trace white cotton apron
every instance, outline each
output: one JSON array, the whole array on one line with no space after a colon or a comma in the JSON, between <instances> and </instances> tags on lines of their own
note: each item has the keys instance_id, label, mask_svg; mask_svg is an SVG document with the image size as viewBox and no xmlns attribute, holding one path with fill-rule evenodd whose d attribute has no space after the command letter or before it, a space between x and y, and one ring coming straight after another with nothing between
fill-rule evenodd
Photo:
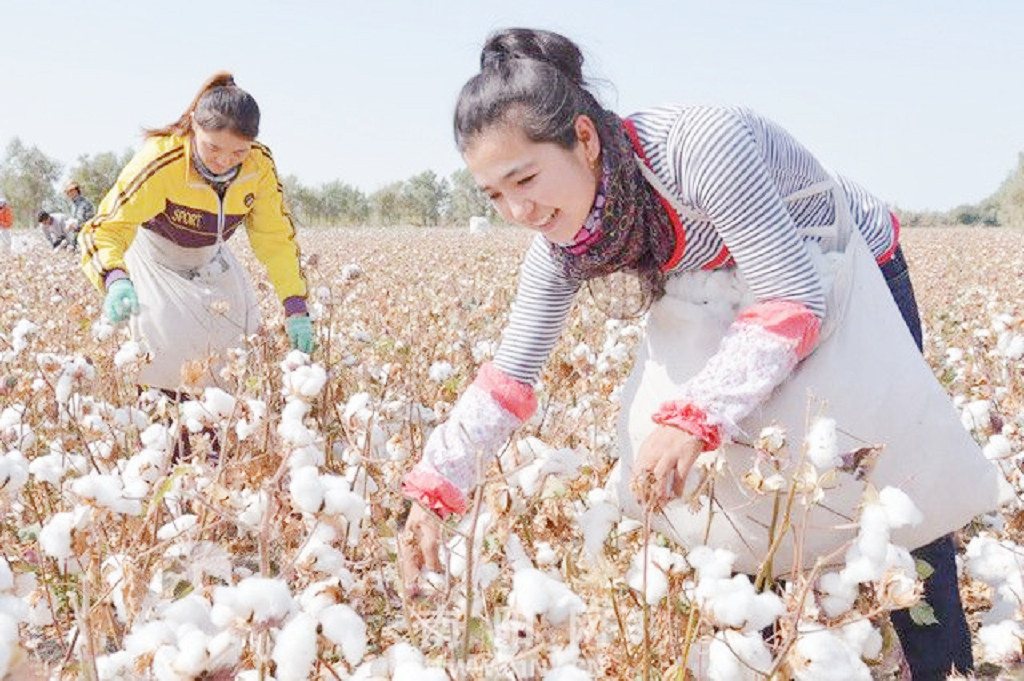
<instances>
[{"instance_id":1,"label":"white cotton apron","mask_svg":"<svg viewBox=\"0 0 1024 681\"><path fill-rule=\"evenodd\" d=\"M140 371L139 384L171 390L182 388L181 369L186 362L222 354L227 348L241 346L244 336L254 333L260 327L261 319L257 301L246 274L229 248L220 240L212 246L186 249L147 229L140 228L125 257L125 262L137 292L140 304L140 314L131 318L131 330L135 338L147 342L153 360ZM198 383L188 387L204 387L217 384L219 362L214 361L210 369Z\"/></svg>"},{"instance_id":2,"label":"white cotton apron","mask_svg":"<svg viewBox=\"0 0 1024 681\"><path fill-rule=\"evenodd\" d=\"M963 427L950 400L915 345L876 262L859 231L853 228L845 195L834 180L786 197L787 202L825 191L834 193L836 224L801 231L822 238L821 247L807 241L827 292L827 309L818 346L759 408L740 423L748 446L769 424L785 427L791 460L797 460L809 423L819 414L836 420L839 452L851 452L867 445L884 445L876 466L866 479L877 489L894 485L908 494L925 517L920 525L895 530L891 541L911 549L922 546L997 507L1003 478ZM629 489L634 453L655 427L650 416L705 364L740 311L755 301L736 269L684 273L669 279L666 296L651 307L635 366L624 388L618 433L621 455L615 482L624 511L641 519L643 512ZM753 493L741 480L754 461L753 448L729 442L720 449L726 464L716 477L712 512L705 497L699 507L686 504L700 476L692 470L683 496L651 516L654 527L685 546L707 545L729 549L737 555L736 569L755 574L767 552L775 495ZM799 555L801 569L810 568L818 558L835 553L828 564L843 564L843 547L856 535L855 521L866 483L842 472L819 504L808 508L796 502L790 519L796 528L805 527L797 545L791 528L773 558L774 576L791 571ZM644 174L667 199L672 196L649 171ZM762 463L765 476L774 470Z\"/></svg>"}]
</instances>

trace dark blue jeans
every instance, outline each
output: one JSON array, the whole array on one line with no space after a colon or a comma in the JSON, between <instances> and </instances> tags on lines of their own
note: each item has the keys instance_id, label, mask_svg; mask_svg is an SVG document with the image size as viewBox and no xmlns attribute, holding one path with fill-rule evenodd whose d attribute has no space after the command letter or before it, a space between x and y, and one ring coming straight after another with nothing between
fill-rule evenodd
<instances>
[{"instance_id":1,"label":"dark blue jeans","mask_svg":"<svg viewBox=\"0 0 1024 681\"><path fill-rule=\"evenodd\" d=\"M973 667L970 635L959 594L953 538L950 534L911 552L914 557L928 563L935 571L924 583L924 598L933 609L938 624L919 626L912 621L907 610L891 612L891 620L898 635L915 681L945 680L951 668L966 673ZM907 267L901 249L897 248L891 260L880 267L894 299L919 349L922 349L922 331L916 302Z\"/></svg>"}]
</instances>

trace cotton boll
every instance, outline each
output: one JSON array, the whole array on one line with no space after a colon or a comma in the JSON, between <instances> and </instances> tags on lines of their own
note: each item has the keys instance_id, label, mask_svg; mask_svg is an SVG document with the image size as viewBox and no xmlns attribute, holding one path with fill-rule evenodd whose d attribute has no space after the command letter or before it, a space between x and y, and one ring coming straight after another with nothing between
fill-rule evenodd
<instances>
[{"instance_id":1,"label":"cotton boll","mask_svg":"<svg viewBox=\"0 0 1024 681\"><path fill-rule=\"evenodd\" d=\"M223 421L229 419L234 412L237 403L237 399L220 388L213 387L209 387L204 390L202 403L204 407L215 421Z\"/></svg>"},{"instance_id":2,"label":"cotton boll","mask_svg":"<svg viewBox=\"0 0 1024 681\"><path fill-rule=\"evenodd\" d=\"M342 653L349 665L354 666L360 662L365 654L367 646L367 631L365 622L350 606L342 604L335 604L327 607L320 611L318 619L322 627L323 635L341 649Z\"/></svg>"},{"instance_id":3,"label":"cotton boll","mask_svg":"<svg viewBox=\"0 0 1024 681\"><path fill-rule=\"evenodd\" d=\"M211 414L207 410L201 402L194 400L188 400L181 403L179 407L182 422L191 433L197 433L201 431L212 424Z\"/></svg>"},{"instance_id":4,"label":"cotton boll","mask_svg":"<svg viewBox=\"0 0 1024 681\"><path fill-rule=\"evenodd\" d=\"M324 500L324 491L317 468L313 466L303 466L291 470L289 486L289 492L294 506L299 510L309 513L319 512L323 506Z\"/></svg>"},{"instance_id":5,"label":"cotton boll","mask_svg":"<svg viewBox=\"0 0 1024 681\"><path fill-rule=\"evenodd\" d=\"M581 514L576 517L576 522L580 527L583 534L583 543L584 553L590 560L594 560L602 553L604 541L621 517L621 510L617 505L606 499L607 495L603 490L593 490L588 497L589 508ZM595 496L592 492L599 492L601 496Z\"/></svg>"},{"instance_id":6,"label":"cotton boll","mask_svg":"<svg viewBox=\"0 0 1024 681\"><path fill-rule=\"evenodd\" d=\"M306 587L297 597L298 602L302 610L317 617L324 608L336 604L343 591L352 588L354 581L352 574L346 568L342 568L331 579L315 582Z\"/></svg>"},{"instance_id":7,"label":"cotton boll","mask_svg":"<svg viewBox=\"0 0 1024 681\"><path fill-rule=\"evenodd\" d=\"M981 431L988 427L991 423L991 402L987 400L975 400L964 406L961 415L961 421L965 429L972 431Z\"/></svg>"},{"instance_id":8,"label":"cotton boll","mask_svg":"<svg viewBox=\"0 0 1024 681\"><path fill-rule=\"evenodd\" d=\"M309 614L300 612L291 618L277 634L273 651L272 658L276 664L276 676L279 681L302 681L311 678L317 652L317 620Z\"/></svg>"},{"instance_id":9,"label":"cotton boll","mask_svg":"<svg viewBox=\"0 0 1024 681\"><path fill-rule=\"evenodd\" d=\"M277 428L277 432L284 442L295 448L300 448L312 445L316 442L316 433L308 428L300 421L282 419Z\"/></svg>"},{"instance_id":10,"label":"cotton boll","mask_svg":"<svg viewBox=\"0 0 1024 681\"><path fill-rule=\"evenodd\" d=\"M38 482L46 482L53 485L58 485L67 472L68 466L71 460L69 455L55 452L37 457L29 463L29 472ZM77 458L84 460L84 457Z\"/></svg>"},{"instance_id":11,"label":"cotton boll","mask_svg":"<svg viewBox=\"0 0 1024 681\"><path fill-rule=\"evenodd\" d=\"M425 660L423 653L405 641L401 641L388 648L385 652L385 657L387 664L387 669L392 672L403 664L416 663L423 666Z\"/></svg>"},{"instance_id":12,"label":"cotton boll","mask_svg":"<svg viewBox=\"0 0 1024 681\"><path fill-rule=\"evenodd\" d=\"M558 626L566 622L571 616L584 610L584 602L561 582L534 568L527 568L516 572L513 578L513 587L510 597L510 602L515 610L528 619L544 615L553 625Z\"/></svg>"},{"instance_id":13,"label":"cotton boll","mask_svg":"<svg viewBox=\"0 0 1024 681\"><path fill-rule=\"evenodd\" d=\"M1008 359L1016 361L1024 357L1024 335L1013 333L1006 333L1000 336L997 346L1001 354Z\"/></svg>"},{"instance_id":14,"label":"cotton boll","mask_svg":"<svg viewBox=\"0 0 1024 681\"><path fill-rule=\"evenodd\" d=\"M66 560L72 557L72 532L84 526L91 518L91 514L87 508L79 507L73 511L56 513L49 518L39 532L38 539L40 546L44 553L60 561Z\"/></svg>"},{"instance_id":15,"label":"cotton boll","mask_svg":"<svg viewBox=\"0 0 1024 681\"><path fill-rule=\"evenodd\" d=\"M154 423L145 428L140 434L140 439L145 448L161 451L169 451L173 442L173 438L167 426L158 423Z\"/></svg>"},{"instance_id":16,"label":"cotton boll","mask_svg":"<svg viewBox=\"0 0 1024 681\"><path fill-rule=\"evenodd\" d=\"M15 325L11 332L12 338L12 347L15 354L19 353L28 346L28 339L35 335L39 327L34 323L26 319L21 319Z\"/></svg>"},{"instance_id":17,"label":"cotton boll","mask_svg":"<svg viewBox=\"0 0 1024 681\"><path fill-rule=\"evenodd\" d=\"M543 541L535 543L535 561L537 565L544 566L550 565L558 562L561 556L559 552L554 550L549 542Z\"/></svg>"},{"instance_id":18,"label":"cotton boll","mask_svg":"<svg viewBox=\"0 0 1024 681\"><path fill-rule=\"evenodd\" d=\"M19 450L12 450L0 458L0 494L12 498L16 497L27 482L30 470L27 461Z\"/></svg>"},{"instance_id":19,"label":"cotton boll","mask_svg":"<svg viewBox=\"0 0 1024 681\"><path fill-rule=\"evenodd\" d=\"M873 561L879 566L884 562L888 549L890 536L889 529L889 520L886 513L886 509L880 504L873 503L864 505L860 518L860 526L855 545L861 555Z\"/></svg>"},{"instance_id":20,"label":"cotton boll","mask_svg":"<svg viewBox=\"0 0 1024 681\"><path fill-rule=\"evenodd\" d=\"M115 333L115 327L104 318L100 318L92 323L90 329L93 338L99 341L103 341L108 339Z\"/></svg>"},{"instance_id":21,"label":"cotton boll","mask_svg":"<svg viewBox=\"0 0 1024 681\"><path fill-rule=\"evenodd\" d=\"M197 525L198 521L198 517L193 514L184 514L166 523L157 530L157 539L164 541L169 540L185 533Z\"/></svg>"},{"instance_id":22,"label":"cotton boll","mask_svg":"<svg viewBox=\"0 0 1024 681\"><path fill-rule=\"evenodd\" d=\"M217 626L224 627L236 622L243 623L247 626L249 622L266 623L282 620L289 612L293 605L292 598L287 585L282 580L260 577L248 577L232 587L219 587L215 589L211 619Z\"/></svg>"},{"instance_id":23,"label":"cotton boll","mask_svg":"<svg viewBox=\"0 0 1024 681\"><path fill-rule=\"evenodd\" d=\"M1005 619L1000 622L980 627L977 633L977 639L981 646L983 659L992 662L1006 662L1019 661L1024 654L1024 626L1021 622L1009 619Z\"/></svg>"},{"instance_id":24,"label":"cotton boll","mask_svg":"<svg viewBox=\"0 0 1024 681\"><path fill-rule=\"evenodd\" d=\"M443 668L424 666L420 663L416 662L403 662L396 666L392 672L391 681L449 681L450 677Z\"/></svg>"},{"instance_id":25,"label":"cotton boll","mask_svg":"<svg viewBox=\"0 0 1024 681\"><path fill-rule=\"evenodd\" d=\"M772 656L759 632L742 633L729 630L717 631L709 647L708 654L708 680L713 681L753 681L763 679L773 666Z\"/></svg>"},{"instance_id":26,"label":"cotton boll","mask_svg":"<svg viewBox=\"0 0 1024 681\"><path fill-rule=\"evenodd\" d=\"M708 612L713 620L722 626L747 629L758 631L772 624L785 610L785 606L776 594L769 592L756 592L747 575L736 575L729 579L701 579L696 587L695 596Z\"/></svg>"},{"instance_id":27,"label":"cotton boll","mask_svg":"<svg viewBox=\"0 0 1024 681\"><path fill-rule=\"evenodd\" d=\"M907 494L898 488L887 486L879 492L879 502L885 514L885 518L890 528L897 528L909 525L918 525L923 519L922 514Z\"/></svg>"},{"instance_id":28,"label":"cotton boll","mask_svg":"<svg viewBox=\"0 0 1024 681\"><path fill-rule=\"evenodd\" d=\"M715 578L729 578L732 574L732 566L736 558L735 554L725 549L715 549L705 546L696 546L686 554L686 560L692 567L698 571L700 579Z\"/></svg>"},{"instance_id":29,"label":"cotton boll","mask_svg":"<svg viewBox=\"0 0 1024 681\"><path fill-rule=\"evenodd\" d=\"M806 436L805 441L807 448L807 455L816 468L822 471L832 469L840 463L837 447L836 424L835 420L827 417L818 417L812 424Z\"/></svg>"},{"instance_id":30,"label":"cotton boll","mask_svg":"<svg viewBox=\"0 0 1024 681\"><path fill-rule=\"evenodd\" d=\"M285 398L296 398L307 399L318 395L326 383L327 376L323 367L318 364L299 367L285 374L282 379L282 393Z\"/></svg>"},{"instance_id":31,"label":"cotton boll","mask_svg":"<svg viewBox=\"0 0 1024 681\"><path fill-rule=\"evenodd\" d=\"M243 413L243 417L238 420L235 427L236 433L240 440L245 440L257 432L261 427L264 421L267 410L267 406L263 401L252 399L246 399Z\"/></svg>"},{"instance_id":32,"label":"cotton boll","mask_svg":"<svg viewBox=\"0 0 1024 681\"><path fill-rule=\"evenodd\" d=\"M5 678L11 669L11 664L20 645L19 641L18 626L15 620L4 613L0 613L0 678Z\"/></svg>"},{"instance_id":33,"label":"cotton boll","mask_svg":"<svg viewBox=\"0 0 1024 681\"><path fill-rule=\"evenodd\" d=\"M836 618L849 611L853 606L859 593L858 583L847 580L841 572L829 572L822 575L819 580L819 602L826 616L830 618Z\"/></svg>"},{"instance_id":34,"label":"cotton boll","mask_svg":"<svg viewBox=\"0 0 1024 681\"><path fill-rule=\"evenodd\" d=\"M175 631L177 640L174 648L166 647L173 651L173 655L169 661L174 674L167 678L195 678L205 671L208 661L207 647L209 639L209 635L190 624L184 624ZM154 669L157 665L154 660Z\"/></svg>"},{"instance_id":35,"label":"cotton boll","mask_svg":"<svg viewBox=\"0 0 1024 681\"><path fill-rule=\"evenodd\" d=\"M210 619L211 604L203 597L193 592L180 599L161 603L158 610L160 618L172 626L189 625L212 635L216 631Z\"/></svg>"},{"instance_id":36,"label":"cotton boll","mask_svg":"<svg viewBox=\"0 0 1024 681\"><path fill-rule=\"evenodd\" d=\"M74 480L71 485L71 491L81 499L90 501L97 506L109 509L114 512L129 515L139 515L142 511L142 505L140 499L128 499L123 496L123 483L120 477L116 475L103 475L94 473Z\"/></svg>"},{"instance_id":37,"label":"cotton boll","mask_svg":"<svg viewBox=\"0 0 1024 681\"><path fill-rule=\"evenodd\" d=\"M146 343L142 341L129 340L119 347L115 354L113 360L116 367L123 370L128 370L137 369L150 360L150 352Z\"/></svg>"},{"instance_id":38,"label":"cotton boll","mask_svg":"<svg viewBox=\"0 0 1024 681\"><path fill-rule=\"evenodd\" d=\"M153 653L161 646L174 643L176 639L173 628L164 621L156 620L135 625L130 633L125 636L124 643L124 650L134 659Z\"/></svg>"},{"instance_id":39,"label":"cotton boll","mask_svg":"<svg viewBox=\"0 0 1024 681\"><path fill-rule=\"evenodd\" d=\"M645 599L648 604L653 605L661 601L668 594L668 574L685 566L686 562L684 558L664 547L649 544L646 548L646 558L647 562ZM644 564L645 552L642 548L634 556L626 576L627 584L636 591L644 592Z\"/></svg>"},{"instance_id":40,"label":"cotton boll","mask_svg":"<svg viewBox=\"0 0 1024 681\"><path fill-rule=\"evenodd\" d=\"M846 623L841 629L842 636L852 650L862 658L870 660L876 659L881 655L883 644L883 637L867 618Z\"/></svg>"},{"instance_id":41,"label":"cotton boll","mask_svg":"<svg viewBox=\"0 0 1024 681\"><path fill-rule=\"evenodd\" d=\"M993 537L982 535L971 539L965 553L965 570L971 576L994 586L1004 583L1012 576L1024 574L1024 548L1009 540L998 540Z\"/></svg>"},{"instance_id":42,"label":"cotton boll","mask_svg":"<svg viewBox=\"0 0 1024 681\"><path fill-rule=\"evenodd\" d=\"M344 477L333 475L323 475L320 479L324 489L324 500L322 512L329 516L344 516L352 527L356 525L366 516L367 508L365 500L359 495L351 491L349 482Z\"/></svg>"},{"instance_id":43,"label":"cotton boll","mask_svg":"<svg viewBox=\"0 0 1024 681\"><path fill-rule=\"evenodd\" d=\"M312 571L327 575L336 575L340 572L347 572L344 568L346 561L343 553L335 547L337 540L337 533L331 526L321 524L315 528L312 535L300 551L296 559L298 564ZM316 614L313 610L310 614Z\"/></svg>"},{"instance_id":44,"label":"cotton boll","mask_svg":"<svg viewBox=\"0 0 1024 681\"><path fill-rule=\"evenodd\" d=\"M1009 459L1012 455L1012 447L1009 439L1005 436L1001 434L993 434L983 448L983 453L985 457L991 460Z\"/></svg>"},{"instance_id":45,"label":"cotton boll","mask_svg":"<svg viewBox=\"0 0 1024 681\"><path fill-rule=\"evenodd\" d=\"M436 383L442 383L456 374L454 368L448 361L439 361L433 363L428 370L428 376L430 380Z\"/></svg>"},{"instance_id":46,"label":"cotton boll","mask_svg":"<svg viewBox=\"0 0 1024 681\"><path fill-rule=\"evenodd\" d=\"M590 673L580 668L573 664L565 664L552 669L545 673L543 677L543 681L591 681L592 677Z\"/></svg>"},{"instance_id":47,"label":"cotton boll","mask_svg":"<svg viewBox=\"0 0 1024 681\"><path fill-rule=\"evenodd\" d=\"M818 630L800 634L788 657L796 679L800 681L871 681L871 676L869 669L843 638L828 630Z\"/></svg>"}]
</instances>

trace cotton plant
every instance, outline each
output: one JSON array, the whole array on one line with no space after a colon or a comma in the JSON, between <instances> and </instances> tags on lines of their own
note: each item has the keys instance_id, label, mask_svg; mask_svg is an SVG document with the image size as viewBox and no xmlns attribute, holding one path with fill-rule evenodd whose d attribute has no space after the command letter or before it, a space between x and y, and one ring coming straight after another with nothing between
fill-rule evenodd
<instances>
[{"instance_id":1,"label":"cotton plant","mask_svg":"<svg viewBox=\"0 0 1024 681\"><path fill-rule=\"evenodd\" d=\"M575 477L583 461L582 453L572 449L551 447L536 437L528 437L517 441L515 451L516 455L514 462L507 454L502 465L511 472L506 476L510 484L519 488L525 496L530 497L541 491L547 478L552 475L557 479L570 479Z\"/></svg>"},{"instance_id":2,"label":"cotton plant","mask_svg":"<svg viewBox=\"0 0 1024 681\"><path fill-rule=\"evenodd\" d=\"M36 442L37 438L33 429L30 424L24 421L27 411L26 405L20 404L15 404L0 410L0 443L9 447L24 450L31 448Z\"/></svg>"},{"instance_id":3,"label":"cotton plant","mask_svg":"<svg viewBox=\"0 0 1024 681\"><path fill-rule=\"evenodd\" d=\"M669 577L674 573L679 574L689 566L685 557L664 546L648 543L634 554L628 571L625 576L626 583L634 590L641 594L648 605L658 605L669 593Z\"/></svg>"},{"instance_id":4,"label":"cotton plant","mask_svg":"<svg viewBox=\"0 0 1024 681\"><path fill-rule=\"evenodd\" d=\"M0 353L0 361L7 363L13 362L18 355L29 347L31 340L36 337L39 331L39 325L26 318L22 318L16 322L10 332L10 337L8 342L10 349Z\"/></svg>"},{"instance_id":5,"label":"cotton plant","mask_svg":"<svg viewBox=\"0 0 1024 681\"><path fill-rule=\"evenodd\" d=\"M1008 539L1001 540L987 533L972 538L965 553L965 572L973 578L989 586L992 594L990 608L983 614L978 634L983 658L993 662L1015 662L1024 660L1024 556L1024 547Z\"/></svg>"}]
</instances>

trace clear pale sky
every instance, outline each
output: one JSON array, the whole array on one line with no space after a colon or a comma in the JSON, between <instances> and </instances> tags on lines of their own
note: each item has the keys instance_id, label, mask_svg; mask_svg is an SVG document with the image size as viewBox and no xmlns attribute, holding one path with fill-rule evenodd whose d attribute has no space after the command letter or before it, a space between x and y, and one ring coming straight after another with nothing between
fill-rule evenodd
<instances>
[{"instance_id":1,"label":"clear pale sky","mask_svg":"<svg viewBox=\"0 0 1024 681\"><path fill-rule=\"evenodd\" d=\"M459 87L476 71L480 46L490 30L510 26L544 27L567 34L583 47L590 75L611 82L600 91L604 103L622 114L662 103L747 104L783 124L828 165L902 208L944 210L988 197L1013 170L1024 147L1024 3L1019 0L702 1L682 0L527 0L492 2L485 0L386 0L299 2L216 0L201 3L95 0L0 0L0 146L16 136L70 167L79 156L137 146L141 127L162 125L178 117L208 74L226 68L259 101L264 117L259 139L272 148L281 174L295 174L308 186L337 178L369 192L427 169L446 176L462 165L451 138L451 113Z\"/></svg>"}]
</instances>

